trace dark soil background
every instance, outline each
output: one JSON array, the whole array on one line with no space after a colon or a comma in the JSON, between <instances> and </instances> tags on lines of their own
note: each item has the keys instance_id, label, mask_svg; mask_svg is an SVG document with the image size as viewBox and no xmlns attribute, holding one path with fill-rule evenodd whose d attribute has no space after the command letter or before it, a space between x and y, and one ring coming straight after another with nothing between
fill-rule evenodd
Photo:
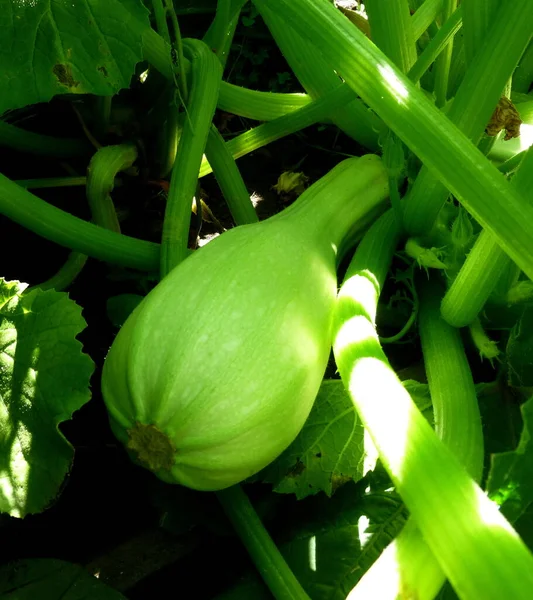
<instances>
[{"instance_id":1,"label":"dark soil background","mask_svg":"<svg viewBox=\"0 0 533 600\"><path fill-rule=\"evenodd\" d=\"M46 512L20 520L4 516L0 518L4 541L0 554L2 563L20 558L56 558L87 565L131 599L168 597L167 588L199 600L213 598L251 566L246 553L231 531L214 496L162 485L150 474L133 465L110 431L99 387L102 362L117 331L105 312L107 299L120 293L141 293L151 282L141 282L133 273L91 259L67 293L82 307L88 328L78 337L97 366L92 382L92 400L60 428L75 449L75 459L60 498ZM264 198L257 208L262 219L284 208L285 204L272 189L282 171L296 169L304 171L312 183L337 163L344 155L358 155L365 151L333 127L314 126L240 159L238 163L249 190ZM239 26L225 78L234 83L267 91L300 92L298 84L258 17L252 26ZM69 251L45 240L0 216L0 230L3 242L2 276L36 285L52 276L67 258ZM121 176L122 184L112 194L118 208L127 210L128 215L122 224L124 233L158 242L164 210L164 192L140 177ZM63 98L10 115L22 127L59 136L84 135L70 98ZM2 172L11 179L64 176L70 173L85 174L88 159L61 161L0 149ZM255 485L246 490L256 501L274 535L282 532L295 505L291 497L272 497L267 486ZM34 191L43 199L86 220L91 218L82 187ZM213 175L201 179L207 205L226 229L234 226ZM387 349L396 369L418 366L420 354L417 342L408 339L409 343ZM183 37L201 37L213 16L207 7L203 13L179 16ZM253 126L254 122L217 112L216 120L228 138ZM138 90L121 92L119 103L136 106ZM144 146L144 155L149 165L150 146ZM214 232L205 222L201 235ZM142 122L131 125L142 136ZM83 109L84 98L75 98Z\"/></svg>"}]
</instances>

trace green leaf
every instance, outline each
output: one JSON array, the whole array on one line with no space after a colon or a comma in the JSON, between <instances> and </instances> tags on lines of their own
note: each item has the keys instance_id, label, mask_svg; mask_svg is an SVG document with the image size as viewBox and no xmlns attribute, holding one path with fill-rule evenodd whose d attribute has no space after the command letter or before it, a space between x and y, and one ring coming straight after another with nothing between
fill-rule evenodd
<instances>
[{"instance_id":1,"label":"green leaf","mask_svg":"<svg viewBox=\"0 0 533 600\"><path fill-rule=\"evenodd\" d=\"M520 318L511 331L507 346L506 353L508 372L508 382L510 386L519 387L526 387L533 386L533 306L527 306L521 315Z\"/></svg>"},{"instance_id":2,"label":"green leaf","mask_svg":"<svg viewBox=\"0 0 533 600\"><path fill-rule=\"evenodd\" d=\"M276 542L287 563L312 600L345 600L351 590L386 547L398 534L405 524L407 512L398 495L393 492L364 493L364 481L357 484L349 482L329 498L323 494L311 497L297 503L296 509L289 512L288 523L283 527L284 535L283 539L276 538ZM256 572L248 574L229 590L217 596L217 600L264 600L272 598Z\"/></svg>"},{"instance_id":3,"label":"green leaf","mask_svg":"<svg viewBox=\"0 0 533 600\"><path fill-rule=\"evenodd\" d=\"M5 565L0 568L0 592L2 600L125 600L125 596L108 587L80 566L55 559L25 559Z\"/></svg>"},{"instance_id":4,"label":"green leaf","mask_svg":"<svg viewBox=\"0 0 533 600\"><path fill-rule=\"evenodd\" d=\"M73 448L58 430L58 424L66 420L90 399L89 382L94 366L90 358L82 353L81 344L75 338L86 326L79 307L64 293L36 290L22 294L27 285L0 279L0 511L18 517L43 511L56 497L72 463Z\"/></svg>"},{"instance_id":5,"label":"green leaf","mask_svg":"<svg viewBox=\"0 0 533 600\"><path fill-rule=\"evenodd\" d=\"M273 484L274 491L280 493L294 493L299 500L322 491L330 496L341 486L349 480L358 481L364 476L365 464L367 469L374 468L377 456L371 443L365 450L364 429L341 380L326 380L322 383L313 408L302 430L290 447L251 481L259 480ZM428 385L411 380L402 382L417 405L431 424L433 424L432 406Z\"/></svg>"},{"instance_id":6,"label":"green leaf","mask_svg":"<svg viewBox=\"0 0 533 600\"><path fill-rule=\"evenodd\" d=\"M301 432L291 446L275 461L261 472L260 479L274 485L274 491L281 493L295 493L298 499L323 491L330 496L339 486L351 479L357 481L363 476L364 450L364 433L362 424L340 380L324 380L322 384L312 410Z\"/></svg>"},{"instance_id":7,"label":"green leaf","mask_svg":"<svg viewBox=\"0 0 533 600\"><path fill-rule=\"evenodd\" d=\"M516 450L493 455L491 462L491 470L488 477L487 488L490 498L500 504L503 513L510 522L516 521L528 508L533 502L533 442L532 438L533 428L533 396L521 406L523 422L523 430Z\"/></svg>"},{"instance_id":8,"label":"green leaf","mask_svg":"<svg viewBox=\"0 0 533 600\"><path fill-rule=\"evenodd\" d=\"M280 547L290 567L313 600L344 600L352 589L385 548L401 530L407 518L407 512L399 497L395 493L383 492L360 495L360 487L349 482L330 499L322 495L310 498L301 507L301 519L306 524L296 523L293 539ZM314 519L309 519L308 514L316 515Z\"/></svg>"},{"instance_id":9,"label":"green leaf","mask_svg":"<svg viewBox=\"0 0 533 600\"><path fill-rule=\"evenodd\" d=\"M0 44L1 83L0 115L8 110L39 102L48 102L54 95L67 93L82 94L113 95L121 89L128 87L136 64L142 60L142 38L131 25L134 19L140 20L149 27L148 13L140 0L77 0L73 3L62 0L32 0L24 1L0 0L0 29L2 33Z\"/></svg>"}]
</instances>

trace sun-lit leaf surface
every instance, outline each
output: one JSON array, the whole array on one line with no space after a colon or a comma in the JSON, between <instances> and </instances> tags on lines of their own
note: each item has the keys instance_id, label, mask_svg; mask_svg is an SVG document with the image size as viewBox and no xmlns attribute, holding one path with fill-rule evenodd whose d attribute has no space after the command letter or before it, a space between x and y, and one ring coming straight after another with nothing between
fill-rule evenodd
<instances>
[{"instance_id":1,"label":"sun-lit leaf surface","mask_svg":"<svg viewBox=\"0 0 533 600\"><path fill-rule=\"evenodd\" d=\"M322 384L313 408L300 434L287 450L273 463L263 471L261 477L263 481L274 484L274 491L281 493L294 493L299 499L323 491L330 496L340 485L351 479L358 481L363 475L364 450L363 427L350 399L340 380L325 380Z\"/></svg>"},{"instance_id":2,"label":"sun-lit leaf surface","mask_svg":"<svg viewBox=\"0 0 533 600\"><path fill-rule=\"evenodd\" d=\"M15 109L30 104L49 101L54 95L67 93L78 94L91 93L99 95L111 95L128 86L136 64L142 60L141 36L131 26L132 19L142 20L149 28L148 13L140 0L0 0L0 66L0 80L2 91L0 98L0 115L9 109Z\"/></svg>"},{"instance_id":3,"label":"sun-lit leaf surface","mask_svg":"<svg viewBox=\"0 0 533 600\"><path fill-rule=\"evenodd\" d=\"M491 498L500 504L503 514L512 522L516 521L528 508L533 502L533 397L521 406L523 422L523 428L518 445L515 450L492 455L491 468L487 484L487 490Z\"/></svg>"},{"instance_id":4,"label":"sun-lit leaf surface","mask_svg":"<svg viewBox=\"0 0 533 600\"><path fill-rule=\"evenodd\" d=\"M80 566L55 559L27 559L5 565L0 568L0 597L5 600L126 600L123 595L105 585Z\"/></svg>"},{"instance_id":5,"label":"sun-lit leaf surface","mask_svg":"<svg viewBox=\"0 0 533 600\"><path fill-rule=\"evenodd\" d=\"M364 474L365 469L371 469L376 465L373 446L365 448L364 429L341 380L324 380L322 384L311 412L302 430L291 446L275 461L259 474L258 479L273 484L274 491L281 493L294 493L299 500L322 491L330 496L341 486L348 481L358 481ZM432 408L428 385L411 380L402 382L417 405L429 421L432 422Z\"/></svg>"},{"instance_id":6,"label":"sun-lit leaf surface","mask_svg":"<svg viewBox=\"0 0 533 600\"><path fill-rule=\"evenodd\" d=\"M79 307L64 293L35 290L22 294L27 285L16 282L5 282L0 279L0 512L19 517L43 511L56 497L73 460L73 449L57 427L90 399L89 382L94 366L90 358L82 353L81 343L75 338L86 326Z\"/></svg>"}]
</instances>

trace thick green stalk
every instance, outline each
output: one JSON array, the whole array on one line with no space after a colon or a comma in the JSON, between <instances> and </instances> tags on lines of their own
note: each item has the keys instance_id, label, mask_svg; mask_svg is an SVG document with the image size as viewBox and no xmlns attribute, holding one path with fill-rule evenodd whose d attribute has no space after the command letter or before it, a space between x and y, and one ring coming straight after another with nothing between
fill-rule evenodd
<instances>
[{"instance_id":1,"label":"thick green stalk","mask_svg":"<svg viewBox=\"0 0 533 600\"><path fill-rule=\"evenodd\" d=\"M410 15L409 4L407 0L390 0L386 3L376 0L366 0L365 7L368 17L371 30L372 40L402 72L407 73L414 64L417 58L416 43L412 28L412 19Z\"/></svg>"},{"instance_id":2,"label":"thick green stalk","mask_svg":"<svg viewBox=\"0 0 533 600\"><path fill-rule=\"evenodd\" d=\"M276 600L311 600L292 572L272 540L240 485L237 485L218 492L217 496L240 538L261 575Z\"/></svg>"},{"instance_id":3,"label":"thick green stalk","mask_svg":"<svg viewBox=\"0 0 533 600\"><path fill-rule=\"evenodd\" d=\"M412 17L412 21L411 25L413 32L414 39L418 40L427 29L434 22L441 10L443 0L425 0L419 8L417 9Z\"/></svg>"},{"instance_id":4,"label":"thick green stalk","mask_svg":"<svg viewBox=\"0 0 533 600\"><path fill-rule=\"evenodd\" d=\"M268 121L291 112L311 102L311 98L306 94L296 93L290 94L254 91L222 81L220 85L220 92L217 106L222 110L244 117L260 121ZM132 20L131 25L137 28L143 39L143 47L146 58L158 71L173 82L172 64L169 59L170 48L158 34L150 28L144 28L140 22ZM190 62L186 59L184 67L187 74L190 70Z\"/></svg>"},{"instance_id":5,"label":"thick green stalk","mask_svg":"<svg viewBox=\"0 0 533 600\"><path fill-rule=\"evenodd\" d=\"M235 115L259 121L269 121L288 114L311 103L312 99L308 94L298 93L280 93L256 91L222 82L217 107L222 110Z\"/></svg>"},{"instance_id":6,"label":"thick green stalk","mask_svg":"<svg viewBox=\"0 0 533 600\"><path fill-rule=\"evenodd\" d=\"M462 5L464 17L464 29L463 33L464 39L466 60L469 65L472 62L476 54L482 47L485 42L490 26L498 7L498 0L463 0Z\"/></svg>"},{"instance_id":7,"label":"thick green stalk","mask_svg":"<svg viewBox=\"0 0 533 600\"><path fill-rule=\"evenodd\" d=\"M180 97L180 101L186 105L188 98L188 85L185 65L183 43L179 24L172 0L164 0L167 15L170 19L172 26L173 34L171 44L173 51L173 61L177 61L174 78Z\"/></svg>"},{"instance_id":8,"label":"thick green stalk","mask_svg":"<svg viewBox=\"0 0 533 600\"><path fill-rule=\"evenodd\" d=\"M13 149L34 154L60 158L71 157L86 156L90 154L93 149L86 139L82 139L60 138L31 132L4 121L0 120L0 146L6 146Z\"/></svg>"},{"instance_id":9,"label":"thick green stalk","mask_svg":"<svg viewBox=\"0 0 533 600\"><path fill-rule=\"evenodd\" d=\"M192 60L191 81L187 107L188 117L185 121L179 143L177 156L173 168L163 226L161 254L161 272L162 278L187 256L188 240L192 203L196 190L199 170L216 104L222 71L221 65L218 59L204 43L198 40L185 40L184 49L189 52Z\"/></svg>"},{"instance_id":10,"label":"thick green stalk","mask_svg":"<svg viewBox=\"0 0 533 600\"><path fill-rule=\"evenodd\" d=\"M241 9L249 0L219 0L217 3L216 15L204 37L203 40L216 54L224 68L228 58L236 27L238 23Z\"/></svg>"},{"instance_id":11,"label":"thick green stalk","mask_svg":"<svg viewBox=\"0 0 533 600\"><path fill-rule=\"evenodd\" d=\"M448 79L448 93L449 97L454 97L465 74L467 67L464 44L464 40L462 34L454 37L454 46L451 66L450 67L450 71Z\"/></svg>"},{"instance_id":12,"label":"thick green stalk","mask_svg":"<svg viewBox=\"0 0 533 600\"><path fill-rule=\"evenodd\" d=\"M533 28L532 21L524 18L528 12L533 16L533 5L527 0L520 0L512 3L503 3L490 31L486 36L486 42L477 54L469 67L447 114L448 118L470 139L476 144L479 140L501 95L503 89L531 36ZM423 167L405 203L405 222L407 230L413 235L420 235L430 230L449 193L444 181L439 181L427 167Z\"/></svg>"},{"instance_id":13,"label":"thick green stalk","mask_svg":"<svg viewBox=\"0 0 533 600\"><path fill-rule=\"evenodd\" d=\"M311 2L307 0L269 0L268 5L303 35L319 46L323 55L345 80L402 140L443 182L482 226L490 230L504 249L529 276L533 278L533 210L521 196L517 194L498 171L424 94L419 90L361 33L327 2ZM512 9L518 3L526 15L526 0L502 5L502 9ZM254 0L261 6L266 0Z\"/></svg>"},{"instance_id":14,"label":"thick green stalk","mask_svg":"<svg viewBox=\"0 0 533 600\"><path fill-rule=\"evenodd\" d=\"M456 327L461 327L470 324L478 316L500 279L512 266L512 261L499 245L494 237L487 231L482 231L468 255L460 271L442 300L441 309L442 316L447 322ZM528 150L511 182L512 187L527 197L533 187L533 147Z\"/></svg>"},{"instance_id":15,"label":"thick green stalk","mask_svg":"<svg viewBox=\"0 0 533 600\"><path fill-rule=\"evenodd\" d=\"M70 187L85 186L87 181L86 176L69 176L65 177L41 178L22 180L14 180L14 183L26 189L34 189L41 188L39 189L61 187ZM120 185L120 181L116 181L114 185Z\"/></svg>"},{"instance_id":16,"label":"thick green stalk","mask_svg":"<svg viewBox=\"0 0 533 600\"><path fill-rule=\"evenodd\" d=\"M102 148L95 153L88 167L86 194L94 222L101 227L120 233L120 228L116 212L110 194L113 189L117 173L132 166L137 158L137 148L131 144L124 144L119 146L110 146ZM78 252L72 251L67 260L57 273L46 281L38 285L41 290L54 289L58 291L68 288L83 270L88 257Z\"/></svg>"},{"instance_id":17,"label":"thick green stalk","mask_svg":"<svg viewBox=\"0 0 533 600\"><path fill-rule=\"evenodd\" d=\"M159 268L159 245L112 232L78 218L55 207L38 198L0 173L0 213L40 236L63 246L80 252L100 260L143 271L154 271Z\"/></svg>"},{"instance_id":18,"label":"thick green stalk","mask_svg":"<svg viewBox=\"0 0 533 600\"><path fill-rule=\"evenodd\" d=\"M453 37L451 37L443 51L440 54L435 65L435 99L437 107L443 107L446 103L448 95L448 84L450 68L453 50ZM449 20L451 16L457 7L457 0L444 0L443 4L442 19L443 23Z\"/></svg>"},{"instance_id":19,"label":"thick green stalk","mask_svg":"<svg viewBox=\"0 0 533 600\"><path fill-rule=\"evenodd\" d=\"M340 289L334 319L334 336L333 349L338 369L356 409L377 450L384 465L435 558L461 598L479 598L497 600L506 597L528 600L533 584L533 556L518 535L470 476L450 449L443 444L414 403L388 362L380 346L375 328L375 314L383 276L382 260L368 253L363 261L357 252ZM402 570L407 568L411 557L400 556ZM385 253L376 243L375 254ZM411 596L411 590L401 590L405 596ZM382 247L387 238L382 236ZM377 590L375 597L382 597Z\"/></svg>"},{"instance_id":20,"label":"thick green stalk","mask_svg":"<svg viewBox=\"0 0 533 600\"><path fill-rule=\"evenodd\" d=\"M212 169L236 224L240 225L257 222L258 218L243 179L232 155L218 130L212 125L209 131L206 148L206 156Z\"/></svg>"},{"instance_id":21,"label":"thick green stalk","mask_svg":"<svg viewBox=\"0 0 533 600\"><path fill-rule=\"evenodd\" d=\"M462 25L462 11L460 6L443 25L422 52L408 73L409 78L416 84L424 74L446 46L449 40L458 32Z\"/></svg>"},{"instance_id":22,"label":"thick green stalk","mask_svg":"<svg viewBox=\"0 0 533 600\"><path fill-rule=\"evenodd\" d=\"M107 146L97 151L91 160L88 169L86 194L94 222L101 227L120 233L120 227L114 205L110 195L114 187L115 178L118 173L131 167L137 158L137 149L132 143L113 146Z\"/></svg>"},{"instance_id":23,"label":"thick green stalk","mask_svg":"<svg viewBox=\"0 0 533 600\"><path fill-rule=\"evenodd\" d=\"M157 31L162 38L170 45L170 36L167 21L166 9L163 5L163 0L151 0L156 24Z\"/></svg>"},{"instance_id":24,"label":"thick green stalk","mask_svg":"<svg viewBox=\"0 0 533 600\"><path fill-rule=\"evenodd\" d=\"M321 55L320 50L288 26L281 14L268 4L261 2L256 5L278 46L301 84L314 100L335 89L340 83L339 77L327 63ZM339 109L331 116L332 121L349 136L364 146L374 151L378 149L378 132L383 126L376 117L359 99L355 99L346 106ZM339 16L346 20L340 11Z\"/></svg>"},{"instance_id":25,"label":"thick green stalk","mask_svg":"<svg viewBox=\"0 0 533 600\"><path fill-rule=\"evenodd\" d=\"M65 262L57 272L51 277L45 281L29 288L25 291L27 292L35 288L38 288L44 291L47 290L51 290L62 291L68 288L81 273L88 259L88 256L82 253L75 251L71 251Z\"/></svg>"},{"instance_id":26,"label":"thick green stalk","mask_svg":"<svg viewBox=\"0 0 533 600\"><path fill-rule=\"evenodd\" d=\"M355 97L355 93L345 84L340 84L336 89L302 107L268 122L251 129L227 142L226 146L229 153L236 159L285 136L289 135L323 120L328 115L347 103ZM206 158L204 158L200 169L200 178L211 172L211 168Z\"/></svg>"},{"instance_id":27,"label":"thick green stalk","mask_svg":"<svg viewBox=\"0 0 533 600\"><path fill-rule=\"evenodd\" d=\"M450 448L473 478L479 482L482 474L484 451L482 425L472 373L464 350L459 330L445 322L440 315L440 305L444 288L440 284L440 279L434 275L429 281L425 274L418 276L417 287L420 300L420 306L418 319L420 336L424 361L434 412L435 430L440 439Z\"/></svg>"}]
</instances>

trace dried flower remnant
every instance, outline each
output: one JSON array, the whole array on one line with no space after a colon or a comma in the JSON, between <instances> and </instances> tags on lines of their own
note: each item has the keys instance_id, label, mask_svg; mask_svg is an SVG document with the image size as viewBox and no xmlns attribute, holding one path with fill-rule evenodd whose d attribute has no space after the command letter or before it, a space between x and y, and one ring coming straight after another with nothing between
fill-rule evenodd
<instances>
[{"instance_id":1,"label":"dried flower remnant","mask_svg":"<svg viewBox=\"0 0 533 600\"><path fill-rule=\"evenodd\" d=\"M504 141L519 137L520 133L520 126L522 122L518 112L512 103L508 98L501 97L485 130L488 136L496 136L500 131L505 130Z\"/></svg>"},{"instance_id":2,"label":"dried flower remnant","mask_svg":"<svg viewBox=\"0 0 533 600\"><path fill-rule=\"evenodd\" d=\"M303 172L294 172L288 171L281 174L273 188L285 203L292 201L304 192L309 178Z\"/></svg>"}]
</instances>

